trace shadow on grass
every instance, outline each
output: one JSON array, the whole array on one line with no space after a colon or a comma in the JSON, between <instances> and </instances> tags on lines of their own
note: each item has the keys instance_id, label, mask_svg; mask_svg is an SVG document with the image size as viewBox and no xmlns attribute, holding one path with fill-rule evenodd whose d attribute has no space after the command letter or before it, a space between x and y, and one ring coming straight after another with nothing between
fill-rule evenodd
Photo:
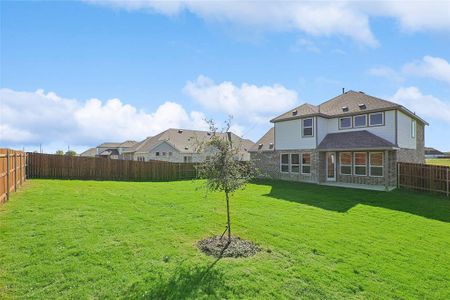
<instances>
[{"instance_id":1,"label":"shadow on grass","mask_svg":"<svg viewBox=\"0 0 450 300\"><path fill-rule=\"evenodd\" d=\"M161 276L157 279L152 281L150 290L140 289L133 289L125 298L142 299L195 299L199 298L218 299L226 298L226 287L224 283L223 273L214 267L220 258L215 260L212 264L203 266L188 266L183 264L179 265L169 277Z\"/></svg>"},{"instance_id":2,"label":"shadow on grass","mask_svg":"<svg viewBox=\"0 0 450 300\"><path fill-rule=\"evenodd\" d=\"M296 182L280 181L259 180L254 182L256 184L271 186L271 192L263 196L314 206L323 209L339 212L346 212L353 207L359 204L385 208L404 212L440 221L450 222L450 199L443 196L403 190L395 190L391 192L385 192L333 187L313 184Z\"/></svg>"}]
</instances>

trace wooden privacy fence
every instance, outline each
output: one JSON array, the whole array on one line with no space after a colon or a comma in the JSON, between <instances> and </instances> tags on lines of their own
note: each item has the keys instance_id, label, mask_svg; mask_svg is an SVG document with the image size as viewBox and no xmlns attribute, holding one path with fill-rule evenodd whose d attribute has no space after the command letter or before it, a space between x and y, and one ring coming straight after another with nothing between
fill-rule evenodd
<instances>
[{"instance_id":1,"label":"wooden privacy fence","mask_svg":"<svg viewBox=\"0 0 450 300\"><path fill-rule=\"evenodd\" d=\"M408 163L398 163L398 169L397 173L398 177L398 187L424 191L443 193L449 196L450 190L450 168L445 166L432 165Z\"/></svg>"},{"instance_id":2,"label":"wooden privacy fence","mask_svg":"<svg viewBox=\"0 0 450 300\"><path fill-rule=\"evenodd\" d=\"M108 180L139 181L165 181L196 178L197 174L195 163L176 163L160 161L151 161L147 162L124 160L118 160L103 158L84 157L57 155L33 153L28 153L27 178L42 178L63 179Z\"/></svg>"},{"instance_id":3,"label":"wooden privacy fence","mask_svg":"<svg viewBox=\"0 0 450 300\"><path fill-rule=\"evenodd\" d=\"M0 204L9 200L10 193L15 191L22 185L25 180L26 168L26 154L21 151L17 151L9 149L0 149Z\"/></svg>"}]
</instances>

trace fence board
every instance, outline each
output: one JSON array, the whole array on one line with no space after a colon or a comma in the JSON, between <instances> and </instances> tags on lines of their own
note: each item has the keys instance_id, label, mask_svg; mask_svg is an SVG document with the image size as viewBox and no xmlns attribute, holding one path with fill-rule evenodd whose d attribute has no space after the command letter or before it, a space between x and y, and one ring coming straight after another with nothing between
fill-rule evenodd
<instances>
[{"instance_id":1,"label":"fence board","mask_svg":"<svg viewBox=\"0 0 450 300\"><path fill-rule=\"evenodd\" d=\"M432 165L408 163L399 162L398 165L398 187L431 192L443 193L449 196L449 173L450 168L445 166Z\"/></svg>"},{"instance_id":2,"label":"fence board","mask_svg":"<svg viewBox=\"0 0 450 300\"><path fill-rule=\"evenodd\" d=\"M21 151L17 151L9 149L0 149L0 203L6 202L9 198L10 193L16 191L23 184L25 180L26 158L26 154Z\"/></svg>"},{"instance_id":3,"label":"fence board","mask_svg":"<svg viewBox=\"0 0 450 300\"><path fill-rule=\"evenodd\" d=\"M197 177L196 163L176 163L160 161L150 161L146 162L123 160L117 160L102 158L85 157L32 153L28 153L28 159L27 178L75 179L88 180L108 180L131 181L165 181L185 179L192 179Z\"/></svg>"}]
</instances>

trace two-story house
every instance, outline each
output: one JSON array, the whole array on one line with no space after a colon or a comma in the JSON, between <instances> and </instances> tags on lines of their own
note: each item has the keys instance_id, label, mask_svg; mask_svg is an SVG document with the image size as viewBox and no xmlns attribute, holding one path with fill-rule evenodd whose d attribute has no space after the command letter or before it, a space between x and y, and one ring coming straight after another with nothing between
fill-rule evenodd
<instances>
[{"instance_id":1,"label":"two-story house","mask_svg":"<svg viewBox=\"0 0 450 300\"><path fill-rule=\"evenodd\" d=\"M398 104L367 95L362 92L348 91L319 105L304 104L270 120L275 125L250 149L251 159L260 170L273 178L336 185L354 186L363 185L372 185L389 189L396 186L397 170L397 162L407 162L424 163L424 126L429 124L407 108Z\"/></svg>"},{"instance_id":2,"label":"two-story house","mask_svg":"<svg viewBox=\"0 0 450 300\"><path fill-rule=\"evenodd\" d=\"M214 154L214 150L210 149L199 150L199 146L206 143L212 137L212 133L208 131L191 130L183 129L178 129L170 128L152 137L149 137L142 141L123 151L123 158L129 160L145 161L156 160L183 163L195 163L202 162L210 156ZM250 155L248 151L254 144L252 141L240 137L235 134L230 132L229 137L224 133L216 133L224 138L231 138L232 143L239 149L237 159L244 161L250 161Z\"/></svg>"}]
</instances>

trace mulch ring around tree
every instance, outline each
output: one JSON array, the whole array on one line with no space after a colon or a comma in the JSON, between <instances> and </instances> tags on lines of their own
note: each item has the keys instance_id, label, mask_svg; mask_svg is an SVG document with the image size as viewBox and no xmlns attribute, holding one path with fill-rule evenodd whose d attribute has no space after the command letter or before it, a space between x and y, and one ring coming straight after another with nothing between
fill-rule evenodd
<instances>
[{"instance_id":1,"label":"mulch ring around tree","mask_svg":"<svg viewBox=\"0 0 450 300\"><path fill-rule=\"evenodd\" d=\"M228 238L226 237L215 236L200 240L197 244L198 248L203 252L208 255L213 256L217 258L222 257L231 257L235 258L244 257L249 257L254 255L262 249L250 241L240 239L239 237L232 237L231 242L225 250L223 251L228 242Z\"/></svg>"}]
</instances>

